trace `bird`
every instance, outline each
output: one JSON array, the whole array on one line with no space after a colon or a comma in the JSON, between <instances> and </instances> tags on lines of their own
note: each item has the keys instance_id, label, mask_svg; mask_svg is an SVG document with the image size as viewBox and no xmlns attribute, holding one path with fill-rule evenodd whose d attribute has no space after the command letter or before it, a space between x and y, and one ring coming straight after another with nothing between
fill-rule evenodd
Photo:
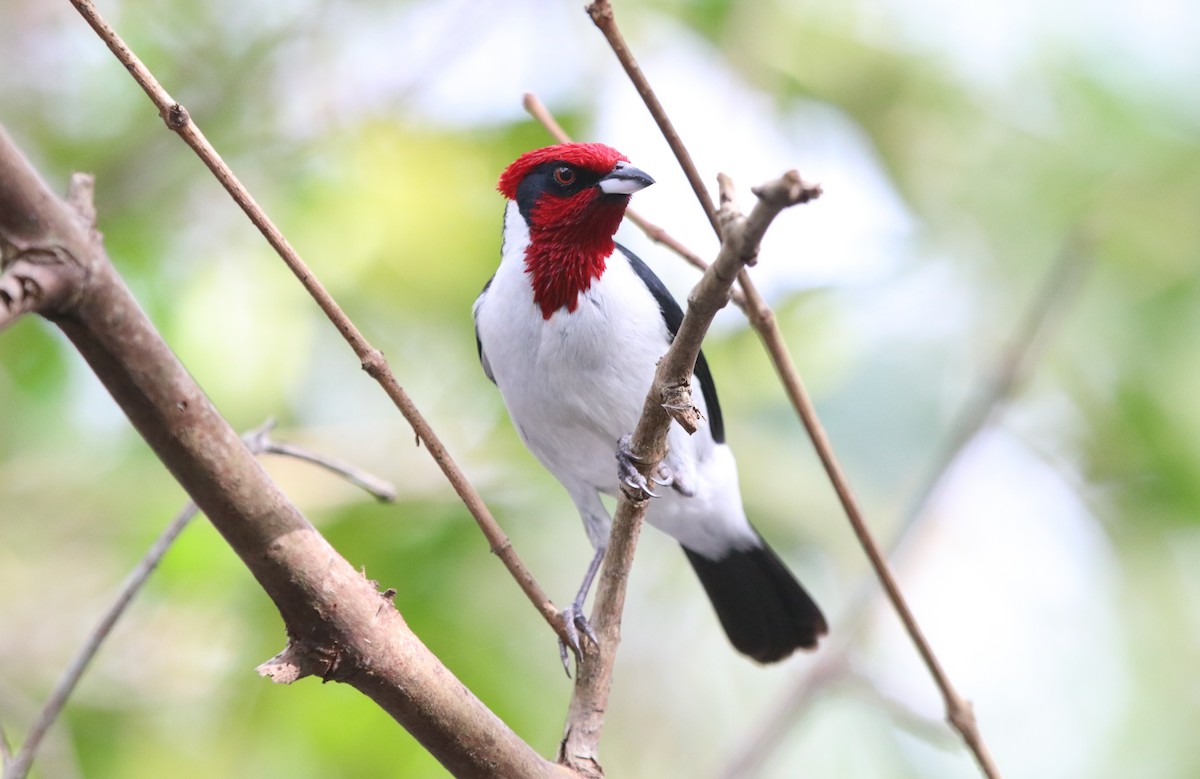
<instances>
[{"instance_id":1,"label":"bird","mask_svg":"<svg viewBox=\"0 0 1200 779\"><path fill-rule=\"evenodd\" d=\"M525 152L502 172L496 189L505 197L500 264L473 304L476 344L485 375L497 386L515 430L531 453L561 484L577 508L594 552L579 590L562 615L571 647L579 653L579 631L596 641L582 609L607 548L612 521L600 495L617 496L622 482L653 495L644 521L679 541L734 649L762 664L780 661L799 649L813 649L829 628L819 606L745 517L734 456L728 444L714 381L703 352L696 363L692 384L694 402L707 422L692 436L674 422L668 434L668 452L649 485L634 466L627 437L637 424L659 360L667 350L683 319L682 309L652 269L614 238L632 195L655 181L612 147L599 143L565 143ZM560 640L560 652L566 665L566 647Z\"/></svg>"}]
</instances>

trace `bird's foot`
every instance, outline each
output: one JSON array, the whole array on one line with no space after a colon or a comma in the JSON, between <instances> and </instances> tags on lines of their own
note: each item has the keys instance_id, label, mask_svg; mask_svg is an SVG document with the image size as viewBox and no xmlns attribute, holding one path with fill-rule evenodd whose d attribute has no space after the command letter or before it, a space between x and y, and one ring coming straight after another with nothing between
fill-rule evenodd
<instances>
[{"instance_id":1,"label":"bird's foot","mask_svg":"<svg viewBox=\"0 0 1200 779\"><path fill-rule=\"evenodd\" d=\"M559 643L559 652L563 667L569 679L571 677L568 646L578 659L582 653L579 635L581 631L594 645L599 646L598 639L583 611L582 603L572 603L563 610L562 614L566 636L566 641L560 638Z\"/></svg>"},{"instance_id":2,"label":"bird's foot","mask_svg":"<svg viewBox=\"0 0 1200 779\"><path fill-rule=\"evenodd\" d=\"M667 466L665 462L659 466L656 477L651 478L655 483L662 486L669 486L675 491L684 497L690 498L695 496L695 488L692 482L684 476L683 472L674 470Z\"/></svg>"},{"instance_id":3,"label":"bird's foot","mask_svg":"<svg viewBox=\"0 0 1200 779\"><path fill-rule=\"evenodd\" d=\"M616 457L618 465L618 477L620 482L635 490L639 490L649 497L660 497L650 487L650 483L637 467L638 459L633 454L630 447L632 436L626 433L618 442L616 453ZM666 486L670 484L670 480L662 481L656 476L652 476L650 480L661 486Z\"/></svg>"}]
</instances>

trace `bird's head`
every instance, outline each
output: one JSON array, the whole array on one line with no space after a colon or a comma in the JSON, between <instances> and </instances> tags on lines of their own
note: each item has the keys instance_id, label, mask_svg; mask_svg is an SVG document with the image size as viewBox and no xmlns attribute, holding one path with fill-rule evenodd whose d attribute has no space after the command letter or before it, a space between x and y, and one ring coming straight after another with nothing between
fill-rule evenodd
<instances>
[{"instance_id":1,"label":"bird's head","mask_svg":"<svg viewBox=\"0 0 1200 779\"><path fill-rule=\"evenodd\" d=\"M649 175L629 164L626 157L611 147L597 143L575 143L552 146L528 152L512 163L500 177L498 190L515 204L529 229L530 241L525 250L526 264L534 288L535 298L546 320L563 305L572 313L577 305L579 295L604 273L605 263L614 250L613 237L623 217L631 195L655 182Z\"/></svg>"}]
</instances>

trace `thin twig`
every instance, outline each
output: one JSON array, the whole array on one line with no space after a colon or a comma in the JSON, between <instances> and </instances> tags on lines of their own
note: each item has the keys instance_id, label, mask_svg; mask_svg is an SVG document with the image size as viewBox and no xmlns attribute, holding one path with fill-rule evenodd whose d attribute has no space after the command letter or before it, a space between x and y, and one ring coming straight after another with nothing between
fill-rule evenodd
<instances>
[{"instance_id":1,"label":"thin twig","mask_svg":"<svg viewBox=\"0 0 1200 779\"><path fill-rule=\"evenodd\" d=\"M806 429L854 532L886 595L937 686L944 700L947 721L958 731L985 775L991 779L999 779L1000 773L982 737L969 702L959 695L912 612L893 574L882 548L873 536L807 391L792 360L772 311L754 287L747 274L743 272L741 282L749 304L747 308L752 323L766 347L786 392Z\"/></svg>"},{"instance_id":2,"label":"thin twig","mask_svg":"<svg viewBox=\"0 0 1200 779\"><path fill-rule=\"evenodd\" d=\"M492 552L497 555L534 606L560 637L566 637L561 614L520 559L511 543L482 500L392 372L382 352L373 346L353 323L211 145L182 105L174 100L101 15L90 0L70 0L76 8L155 104L169 129L177 133L200 158L283 260L354 351L365 371L378 382L414 430L418 441L423 443L487 538Z\"/></svg>"},{"instance_id":3,"label":"thin twig","mask_svg":"<svg viewBox=\"0 0 1200 779\"><path fill-rule=\"evenodd\" d=\"M651 221L632 208L627 208L625 217L642 231L652 242L665 246L701 272L707 270L709 264L686 246L674 238L667 230ZM531 92L524 95L523 106L530 115L542 124L547 131L560 143L571 143L572 139L559 124L537 95ZM730 292L732 302L740 309L745 309L745 297L736 285Z\"/></svg>"},{"instance_id":4,"label":"thin twig","mask_svg":"<svg viewBox=\"0 0 1200 779\"><path fill-rule=\"evenodd\" d=\"M871 533L847 479L777 327L774 314L743 269L740 273L740 282L747 301L747 314L766 347L787 394L805 427L859 542L896 613L944 698L947 719L960 734L988 779L998 779L1000 775L982 737L969 703L958 694L911 611L879 545ZM604 35L663 132L718 236L722 235L711 200L700 182L699 173L620 33L609 0L595 0L586 10Z\"/></svg>"},{"instance_id":5,"label":"thin twig","mask_svg":"<svg viewBox=\"0 0 1200 779\"><path fill-rule=\"evenodd\" d=\"M367 492L381 502L394 502L397 496L396 489L393 485L373 475L343 461L320 454L289 443L269 441L264 449L264 453L282 455L306 461L326 469L343 478Z\"/></svg>"},{"instance_id":6,"label":"thin twig","mask_svg":"<svg viewBox=\"0 0 1200 779\"><path fill-rule=\"evenodd\" d=\"M126 578L114 600L66 668L30 728L14 759L4 772L4 779L23 779L27 776L42 740L59 715L88 666L134 597L157 566L170 546L198 511L196 505L189 500Z\"/></svg>"},{"instance_id":7,"label":"thin twig","mask_svg":"<svg viewBox=\"0 0 1200 779\"><path fill-rule=\"evenodd\" d=\"M659 362L629 447L644 476L652 477L666 452L666 439L672 423L696 413L690 394L691 380L703 338L717 312L724 306L739 269L756 260L760 241L773 219L786 208L818 197L821 188L803 182L794 170L779 179L755 190L758 200L748 216L742 215L731 197L723 197L720 218L724 237L718 257L689 295L687 311L670 348ZM559 753L559 761L589 777L602 775L598 760L598 749L619 639L626 586L641 526L650 499L640 489L622 488L598 585L591 623L600 641L599 647L586 642L569 710L567 728ZM729 192L728 179L722 180L722 193Z\"/></svg>"},{"instance_id":8,"label":"thin twig","mask_svg":"<svg viewBox=\"0 0 1200 779\"><path fill-rule=\"evenodd\" d=\"M560 143L573 143L572 138L562 127L536 94L532 92L526 92L523 97L523 108L535 119ZM628 208L626 214L628 215Z\"/></svg>"},{"instance_id":9,"label":"thin twig","mask_svg":"<svg viewBox=\"0 0 1200 779\"><path fill-rule=\"evenodd\" d=\"M877 708L888 715L896 727L904 730L928 744L947 751L958 749L958 739L953 732L947 729L944 721L919 712L898 696L884 689L866 674L850 666L838 680L839 686L874 702Z\"/></svg>"},{"instance_id":10,"label":"thin twig","mask_svg":"<svg viewBox=\"0 0 1200 779\"><path fill-rule=\"evenodd\" d=\"M171 546L198 511L196 504L189 500L159 536L122 584L116 597L64 671L28 732L23 743L11 761L5 760L3 779L24 779L30 770L37 751L50 728L57 719L81 678L117 622L158 565ZM269 435L275 424L274 420L269 420L241 436L253 454L274 453L295 457L318 465L343 476L377 498L386 499L387 494L394 496L395 488L381 479L357 469L299 448L273 441Z\"/></svg>"},{"instance_id":11,"label":"thin twig","mask_svg":"<svg viewBox=\"0 0 1200 779\"><path fill-rule=\"evenodd\" d=\"M609 0L595 0L586 9L593 22L606 38L629 78L643 100L671 149L680 161L684 172L714 230L720 239L721 233L716 208L700 174L692 161L689 153L625 41L616 22ZM687 160L687 164L682 164L683 160Z\"/></svg>"},{"instance_id":12,"label":"thin twig","mask_svg":"<svg viewBox=\"0 0 1200 779\"><path fill-rule=\"evenodd\" d=\"M900 518L896 535L889 547L894 556L926 513L930 501L967 445L988 425L994 423L1007 403L1027 381L1057 320L1063 315L1090 261L1085 238L1077 233L1071 235L1032 302L1028 305L998 357L982 374L977 389L958 414L943 444ZM778 704L761 722L748 729L748 737L718 775L724 779L753 776L786 735L788 728L802 715L811 700L831 679L822 669L830 661L845 664L855 638L868 625L868 615L880 590L868 584L860 588L850 600L840 619L841 628L811 666L781 698Z\"/></svg>"}]
</instances>

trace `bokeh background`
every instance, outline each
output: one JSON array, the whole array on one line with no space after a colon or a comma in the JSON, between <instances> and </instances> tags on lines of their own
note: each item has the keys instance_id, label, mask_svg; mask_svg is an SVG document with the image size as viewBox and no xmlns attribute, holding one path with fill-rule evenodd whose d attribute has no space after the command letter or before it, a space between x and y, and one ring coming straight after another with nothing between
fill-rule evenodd
<instances>
[{"instance_id":1,"label":"bokeh background","mask_svg":"<svg viewBox=\"0 0 1200 779\"><path fill-rule=\"evenodd\" d=\"M748 188L792 166L826 187L823 199L780 218L755 269L872 524L887 543L904 538L896 563L917 615L978 719L1005 776L1060 778L1200 776L1200 197L1200 6L1176 0L1079 2L896 0L737 2L617 2L617 18L707 179L724 170ZM577 138L612 143L658 180L634 205L704 256L716 245L681 173L580 2L234 0L104 2L101 10L196 120L398 374L556 601L571 595L590 553L571 503L521 446L476 360L469 306L496 263L501 207L494 180L511 158L550 139L521 110L522 93L536 91ZM342 481L293 462L268 463L289 494L349 560L388 587L413 628L468 686L542 753L553 755L569 694L551 635L512 583L401 418L282 265L67 2L6 0L0 8L0 120L60 192L73 169L95 172L100 223L110 254L159 328L228 419L242 430L277 416L281 437L354 462L399 486L398 503L379 506ZM836 633L853 635L844 663L787 717L773 715L819 659L803 656L759 669L729 650L681 553L652 532L642 537L602 752L612 777L976 777L971 759L942 724L939 696L887 607L857 604L872 578L756 338L735 310L722 316L708 344L751 517L824 604ZM84 680L38 761L38 777L437 777L445 774L408 735L352 689L307 680L287 689L257 679L252 668L284 645L275 610L211 527L200 519L184 533ZM16 741L117 586L184 499L64 339L44 322L28 318L0 335L0 721ZM1065 257L1073 270L1051 285L1043 328L1026 350L1034 370L945 469L942 460L959 418L996 375L998 360ZM682 297L697 274L626 226L622 235ZM730 767L771 720L781 737L750 766ZM915 518L911 506L937 470L946 473Z\"/></svg>"}]
</instances>

